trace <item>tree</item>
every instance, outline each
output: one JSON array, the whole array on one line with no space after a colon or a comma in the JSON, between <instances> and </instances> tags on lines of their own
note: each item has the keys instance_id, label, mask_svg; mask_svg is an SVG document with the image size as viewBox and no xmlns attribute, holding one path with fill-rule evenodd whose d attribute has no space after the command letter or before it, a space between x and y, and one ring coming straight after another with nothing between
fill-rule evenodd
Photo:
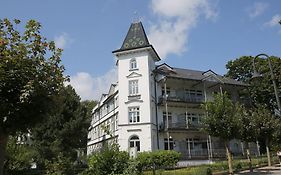
<instances>
[{"instance_id":1,"label":"tree","mask_svg":"<svg viewBox=\"0 0 281 175\"><path fill-rule=\"evenodd\" d=\"M273 143L272 148L273 146L273 151L280 151L281 147L281 119L279 118L277 118L276 127L275 131L273 135Z\"/></svg>"},{"instance_id":2,"label":"tree","mask_svg":"<svg viewBox=\"0 0 281 175\"><path fill-rule=\"evenodd\" d=\"M258 72L262 74L262 77L257 80L251 79L253 74L253 56L244 56L230 61L225 65L228 70L227 74L224 76L249 84L249 92L246 93L251 97L252 105L256 106L259 104L264 105L266 104L268 109L272 111L277 108L277 105L273 86L268 63L268 60L259 57L255 59L255 66ZM275 56L270 57L272 64L273 68L273 72L275 76L275 80L277 84L277 89L281 88L281 76L280 72L281 68L281 59ZM279 95L281 91L279 90Z\"/></svg>"},{"instance_id":3,"label":"tree","mask_svg":"<svg viewBox=\"0 0 281 175\"><path fill-rule=\"evenodd\" d=\"M16 136L14 137L10 137L9 141L7 145L7 159L5 163L5 172L10 175L19 174L23 174L30 169L31 166L34 161L33 157L34 158L36 154L35 150L29 145L22 142L19 142L18 137L20 136Z\"/></svg>"},{"instance_id":4,"label":"tree","mask_svg":"<svg viewBox=\"0 0 281 175\"><path fill-rule=\"evenodd\" d=\"M56 157L60 154L60 158L64 158L68 159L73 162L77 160L77 151L85 150L87 143L87 137L88 129L90 125L90 119L91 111L94 105L94 101L80 102L80 98L72 87L69 85L60 90L59 94L55 97L56 107L53 113L45 118L44 122L40 123L35 127L31 131L34 142L33 143L40 155L39 162L44 163L46 160L51 161L57 161Z\"/></svg>"},{"instance_id":5,"label":"tree","mask_svg":"<svg viewBox=\"0 0 281 175\"><path fill-rule=\"evenodd\" d=\"M232 159L231 154L229 148L229 141L232 139L237 138L238 134L239 126L241 125L239 120L241 113L241 108L239 104L234 104L229 98L226 93L222 93L224 94L218 94L214 95L214 100L212 101L207 102L203 105L206 110L206 116L203 120L203 129L208 133L213 136L221 138L224 142L227 157L228 161L229 171L230 174L233 174L232 161Z\"/></svg>"},{"instance_id":6,"label":"tree","mask_svg":"<svg viewBox=\"0 0 281 175\"><path fill-rule=\"evenodd\" d=\"M49 42L45 37L41 36L41 24L33 20L28 21L25 26L25 29L22 33L16 30L20 23L19 19L12 22L7 19L5 19L0 21L0 175L3 175L3 166L5 150L9 135L12 135L19 131L24 133L44 118L53 106L52 96L56 95L58 91L63 85L65 78L63 75L64 67L59 63L61 62L60 58L62 50L55 47L55 43L52 41Z\"/></svg>"},{"instance_id":7,"label":"tree","mask_svg":"<svg viewBox=\"0 0 281 175\"><path fill-rule=\"evenodd\" d=\"M269 156L269 147L272 141L275 141L275 143L278 143L278 130L275 126L278 122L272 115L277 107L276 99L273 85L268 64L268 60L262 59L259 57L255 59L256 64L255 66L258 72L262 74L262 77L257 80L251 79L253 72L253 56L242 56L242 57L229 61L226 66L228 70L226 76L249 84L248 91L247 93L251 100L252 104L252 123L258 132L257 135L258 139L265 142L266 146L267 153ZM272 63L276 84L280 95L281 83L281 76L280 72L281 68L281 59L275 56L271 56L270 59ZM275 135L275 139L272 139L273 135ZM269 162L270 164L270 158L268 155ZM275 123L273 122L275 119Z\"/></svg>"},{"instance_id":8,"label":"tree","mask_svg":"<svg viewBox=\"0 0 281 175\"><path fill-rule=\"evenodd\" d=\"M259 139L264 140L265 142L267 155L268 161L268 166L271 166L270 147L272 143L274 134L278 128L278 122L281 122L274 116L273 116L271 112L263 106L259 105L255 110L253 113L253 121L256 126L255 126L257 129Z\"/></svg>"},{"instance_id":9,"label":"tree","mask_svg":"<svg viewBox=\"0 0 281 175\"><path fill-rule=\"evenodd\" d=\"M256 125L254 121L255 121L254 115L252 115L253 113L254 112L250 109L246 109L246 108L242 106L241 110L241 114L239 119L240 121L239 134L238 138L245 143L246 153L249 164L250 173L251 172L253 172L252 165L251 156L250 154L249 143L257 141L258 134Z\"/></svg>"}]
</instances>

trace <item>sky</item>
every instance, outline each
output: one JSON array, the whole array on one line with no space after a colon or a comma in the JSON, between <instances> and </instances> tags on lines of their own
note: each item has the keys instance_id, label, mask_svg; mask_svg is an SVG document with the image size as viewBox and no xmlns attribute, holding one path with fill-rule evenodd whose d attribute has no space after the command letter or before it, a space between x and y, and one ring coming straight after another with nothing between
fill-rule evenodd
<instances>
[{"instance_id":1,"label":"sky","mask_svg":"<svg viewBox=\"0 0 281 175\"><path fill-rule=\"evenodd\" d=\"M163 60L157 64L164 62L173 67L205 71L210 69L219 74L224 75L227 71L225 67L228 61L247 55L253 56L263 53L280 57L281 53L281 25L277 23L281 18L281 0L275 0L150 0L40 0L28 0L24 1L16 0L0 0L0 18L19 19L24 23L30 19L35 19L43 25L42 34L50 40L55 40L56 46L64 49L61 59L66 69L64 74L70 76L70 83L83 100L99 100L101 93L107 93L111 83L117 83L116 61L112 51L120 48L132 21L140 20L143 24L149 40Z\"/></svg>"}]
</instances>

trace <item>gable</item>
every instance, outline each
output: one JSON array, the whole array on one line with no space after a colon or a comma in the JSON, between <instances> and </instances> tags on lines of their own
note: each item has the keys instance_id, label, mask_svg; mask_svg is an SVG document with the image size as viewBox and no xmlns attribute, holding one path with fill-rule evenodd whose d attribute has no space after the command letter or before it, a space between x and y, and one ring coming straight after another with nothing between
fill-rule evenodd
<instances>
[{"instance_id":1,"label":"gable","mask_svg":"<svg viewBox=\"0 0 281 175\"><path fill-rule=\"evenodd\" d=\"M217 74L213 71L210 69L206 71L201 74L205 76L213 75L217 76L219 74Z\"/></svg>"},{"instance_id":2,"label":"gable","mask_svg":"<svg viewBox=\"0 0 281 175\"><path fill-rule=\"evenodd\" d=\"M213 73L214 72L210 72L204 75L206 77L201 80L203 81L209 81L213 82L224 83L224 82L218 75Z\"/></svg>"},{"instance_id":3,"label":"gable","mask_svg":"<svg viewBox=\"0 0 281 175\"><path fill-rule=\"evenodd\" d=\"M109 91L109 93L107 94L112 95L115 91L116 84L111 84Z\"/></svg>"},{"instance_id":4,"label":"gable","mask_svg":"<svg viewBox=\"0 0 281 175\"><path fill-rule=\"evenodd\" d=\"M158 66L157 65L157 69L164 70L172 71L174 69L172 67L165 63L162 64Z\"/></svg>"},{"instance_id":5,"label":"gable","mask_svg":"<svg viewBox=\"0 0 281 175\"><path fill-rule=\"evenodd\" d=\"M133 72L126 77L128 78L132 78L141 77L142 75L138 73L134 72Z\"/></svg>"}]
</instances>

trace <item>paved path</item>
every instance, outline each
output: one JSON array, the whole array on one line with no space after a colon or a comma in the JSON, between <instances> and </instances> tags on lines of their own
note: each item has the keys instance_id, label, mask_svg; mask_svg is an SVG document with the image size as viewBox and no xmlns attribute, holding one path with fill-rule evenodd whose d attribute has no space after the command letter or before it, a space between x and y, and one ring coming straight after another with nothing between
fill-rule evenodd
<instances>
[{"instance_id":1,"label":"paved path","mask_svg":"<svg viewBox=\"0 0 281 175\"><path fill-rule=\"evenodd\" d=\"M277 165L269 167L264 167L256 169L255 169L253 173L251 173L247 170L248 171L243 171L239 173L235 174L238 175L281 175L281 169L280 165Z\"/></svg>"}]
</instances>

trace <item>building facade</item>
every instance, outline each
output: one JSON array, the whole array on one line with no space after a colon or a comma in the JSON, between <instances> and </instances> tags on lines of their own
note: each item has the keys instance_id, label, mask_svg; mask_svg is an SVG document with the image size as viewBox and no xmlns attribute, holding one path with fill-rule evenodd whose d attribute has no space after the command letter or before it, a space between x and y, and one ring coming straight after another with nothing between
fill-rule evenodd
<instances>
[{"instance_id":1,"label":"building facade","mask_svg":"<svg viewBox=\"0 0 281 175\"><path fill-rule=\"evenodd\" d=\"M220 76L211 70L203 71L192 70L172 67L164 63L159 65L160 58L155 50L148 40L141 22L131 23L131 25L124 41L120 49L113 51L117 61L118 77L118 82L111 85L107 94L103 94L98 104L93 110L93 115L91 125L89 129L87 151L88 155L97 150L101 149L104 144L114 142L119 144L121 150L126 150L133 156L140 151L152 151L161 149L170 150L175 150L181 153L183 158L189 159L196 158L210 158L225 155L224 147L218 138L214 138L200 131L201 124L201 120L205 113L201 106L203 102L211 100L214 93L219 93L226 91L234 101L239 101L239 91L246 87L243 83ZM243 144L237 140L233 140L230 145L231 149L234 154L239 154L243 153Z\"/></svg>"}]
</instances>

